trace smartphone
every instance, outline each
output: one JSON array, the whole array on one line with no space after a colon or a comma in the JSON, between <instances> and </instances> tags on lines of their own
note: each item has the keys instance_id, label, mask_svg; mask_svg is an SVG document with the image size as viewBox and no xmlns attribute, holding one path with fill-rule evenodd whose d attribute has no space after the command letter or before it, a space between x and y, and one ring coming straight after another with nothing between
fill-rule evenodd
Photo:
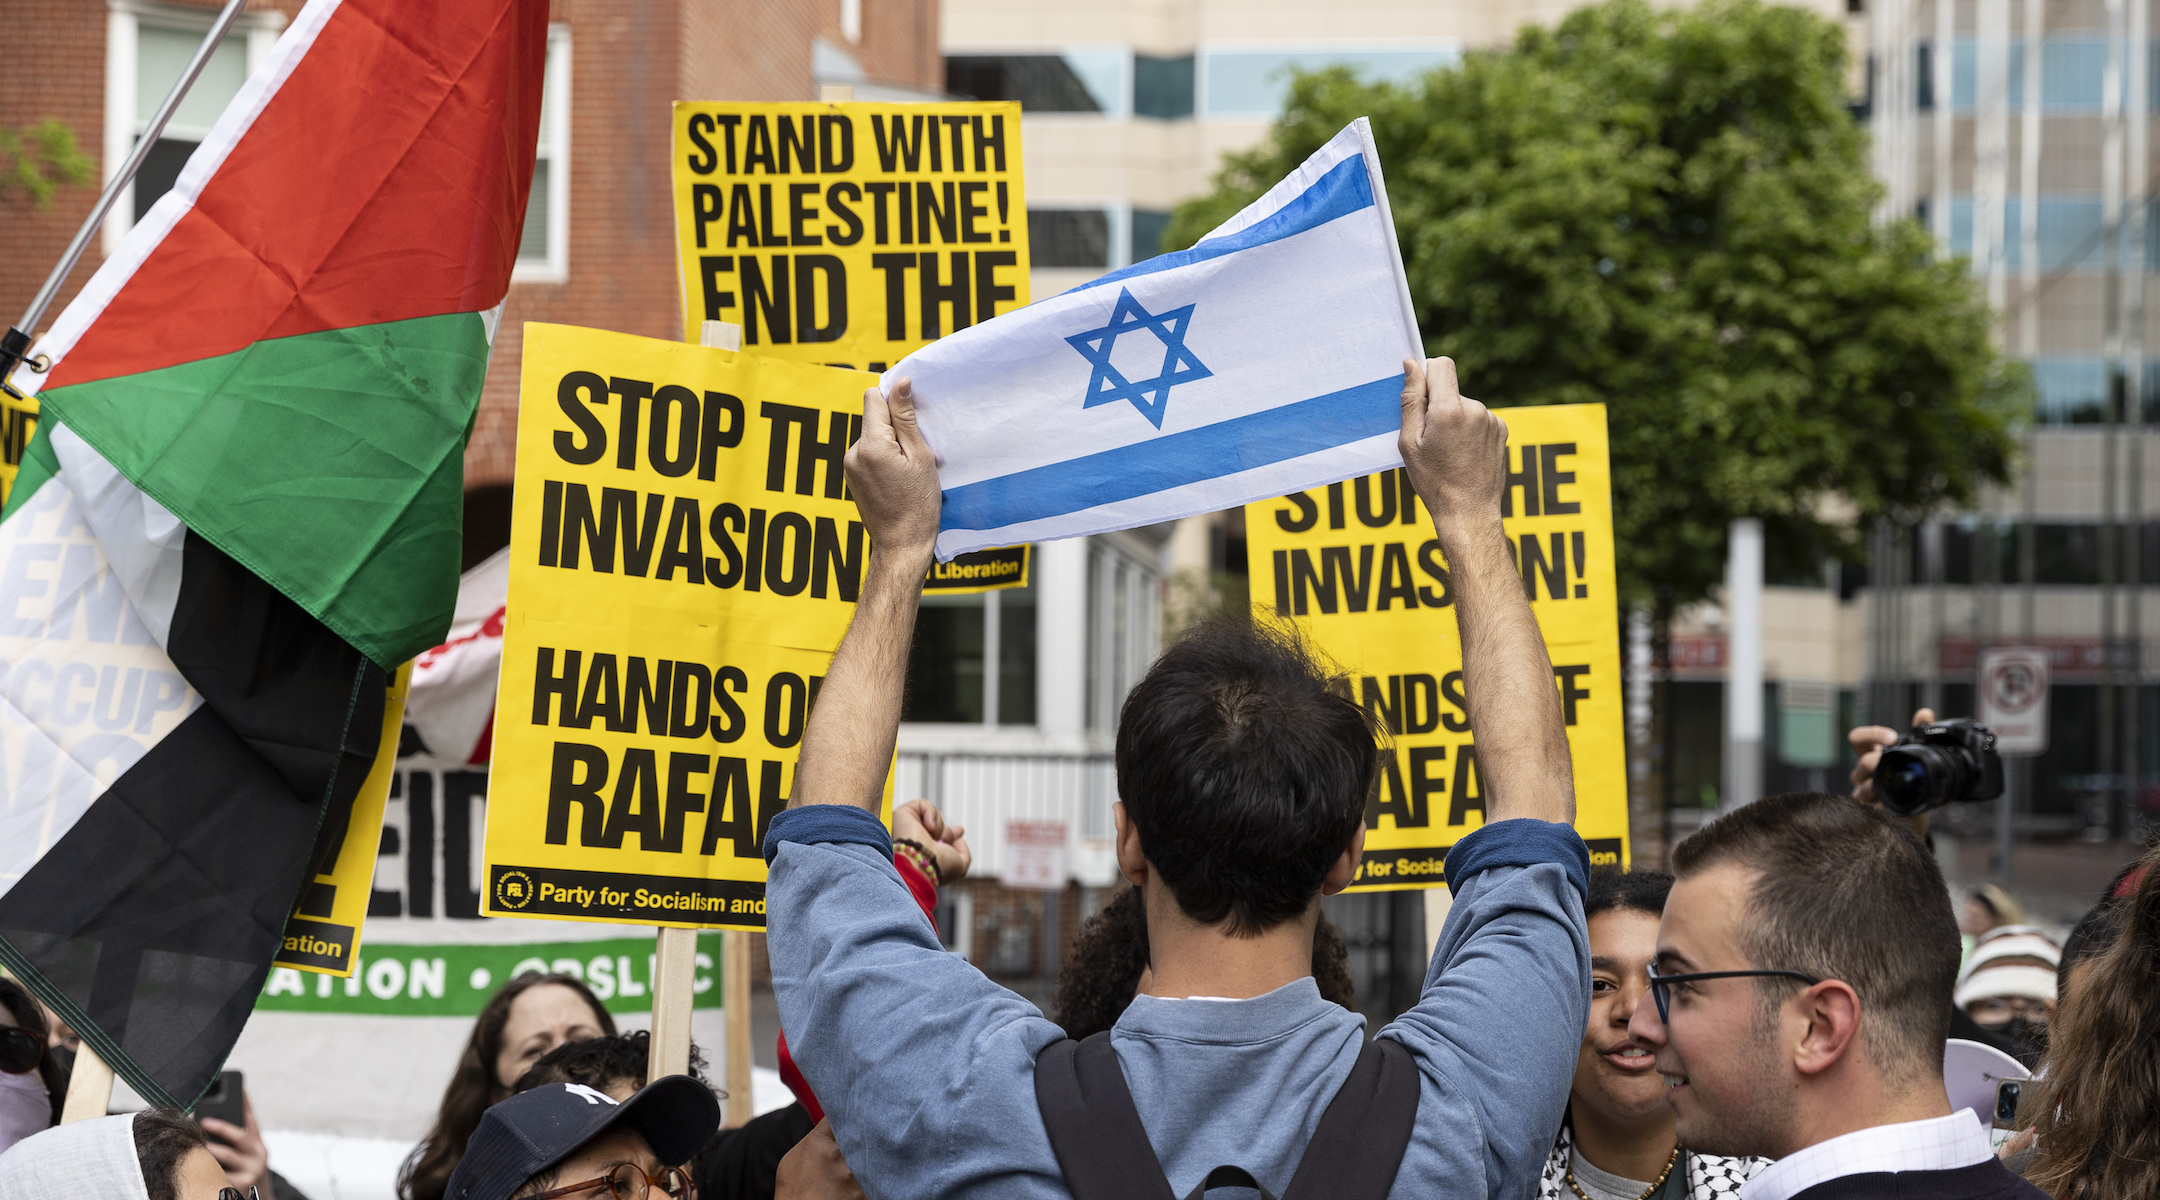
<instances>
[{"instance_id":1,"label":"smartphone","mask_svg":"<svg viewBox=\"0 0 2160 1200\"><path fill-rule=\"evenodd\" d=\"M1998 1130L2016 1130L2017 1118L2022 1082L2018 1080L2002 1080L1997 1084L1994 1111L1993 1127Z\"/></svg>"},{"instance_id":2,"label":"smartphone","mask_svg":"<svg viewBox=\"0 0 2160 1200\"><path fill-rule=\"evenodd\" d=\"M242 1127L246 1125L243 1080L243 1073L238 1071L222 1071L210 1089L197 1103L193 1111L198 1123L205 1118L214 1118Z\"/></svg>"}]
</instances>

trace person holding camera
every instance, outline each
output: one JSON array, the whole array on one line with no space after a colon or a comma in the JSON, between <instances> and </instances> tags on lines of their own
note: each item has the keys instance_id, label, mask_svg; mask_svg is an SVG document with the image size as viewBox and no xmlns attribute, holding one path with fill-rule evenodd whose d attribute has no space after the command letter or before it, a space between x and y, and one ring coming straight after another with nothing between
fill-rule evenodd
<instances>
[{"instance_id":1,"label":"person holding camera","mask_svg":"<svg viewBox=\"0 0 2160 1200\"><path fill-rule=\"evenodd\" d=\"M1675 883L1663 912L1649 985L1652 1003L1637 1005L1628 1028L1633 1039L1653 1051L1681 1143L1700 1152L1776 1159L1746 1184L1746 1200L1868 1200L1879 1197L2039 1200L2044 1195L1996 1160L1986 1125L1969 1108L1952 1112L1942 1076L1952 991L1959 967L1959 935L1944 879L1919 838L1854 799L1821 793L1789 793L1765 798L1722 817L1673 847Z\"/></svg>"}]
</instances>

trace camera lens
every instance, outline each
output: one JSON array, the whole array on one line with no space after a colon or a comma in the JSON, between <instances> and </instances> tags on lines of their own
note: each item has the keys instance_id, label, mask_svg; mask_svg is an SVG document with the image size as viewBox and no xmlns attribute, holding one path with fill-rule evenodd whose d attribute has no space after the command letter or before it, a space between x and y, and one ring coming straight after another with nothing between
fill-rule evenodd
<instances>
[{"instance_id":1,"label":"camera lens","mask_svg":"<svg viewBox=\"0 0 2160 1200\"><path fill-rule=\"evenodd\" d=\"M1884 752L1876 772L1876 791L1885 810L1897 816L1910 816L1942 804L1948 797L1962 793L1969 785L1970 766L1966 757L1934 746L1921 744L1899 746Z\"/></svg>"}]
</instances>

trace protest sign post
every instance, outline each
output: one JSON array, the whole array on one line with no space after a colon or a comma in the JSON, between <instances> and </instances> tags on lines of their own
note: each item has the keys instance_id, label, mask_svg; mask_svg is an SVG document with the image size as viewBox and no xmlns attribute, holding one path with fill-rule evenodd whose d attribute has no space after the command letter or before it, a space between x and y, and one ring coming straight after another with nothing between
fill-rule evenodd
<instances>
[{"instance_id":1,"label":"protest sign post","mask_svg":"<svg viewBox=\"0 0 2160 1200\"><path fill-rule=\"evenodd\" d=\"M99 1118L107 1115L115 1080L114 1070L85 1042L78 1049L72 1066L60 1124L68 1124L83 1120Z\"/></svg>"},{"instance_id":2,"label":"protest sign post","mask_svg":"<svg viewBox=\"0 0 2160 1200\"><path fill-rule=\"evenodd\" d=\"M1352 891L1432 888L1442 883L1446 849L1486 818L1465 699L1460 647L1444 555L1404 471L1397 469L1246 506L1257 614L1290 621L1348 674L1352 695L1385 730L1381 769L1367 807L1365 856ZM1589 845L1593 866L1622 866L1627 858L1626 775L1605 413L1602 405L1509 408L1508 488L1503 514L1510 545L1552 659L1574 766L1578 830Z\"/></svg>"},{"instance_id":3,"label":"protest sign post","mask_svg":"<svg viewBox=\"0 0 2160 1200\"><path fill-rule=\"evenodd\" d=\"M861 395L873 376L598 331L533 323L526 332L516 495L481 903L485 914L662 926L654 978L655 1070L687 1068L688 964L696 948L676 931L764 928L764 828L786 802L806 715L853 610L868 557L867 537L844 483L843 455L859 429ZM746 941L722 953L731 1020L743 1028L729 1039L731 1115L750 1104Z\"/></svg>"},{"instance_id":4,"label":"protest sign post","mask_svg":"<svg viewBox=\"0 0 2160 1200\"><path fill-rule=\"evenodd\" d=\"M726 1061L725 1078L726 1122L731 1125L742 1125L754 1115L751 1063L752 1054L749 933L731 930L723 933L722 971ZM733 322L706 320L701 323L701 343L708 348L740 351L742 347L742 326ZM655 990L655 1034L663 1022L663 997L670 998L669 1008L681 1007L680 1015L668 1011L667 1019L687 1032L689 1019L687 1003L673 1004L670 991ZM688 1070L688 1044L682 1046L682 1070ZM659 935L664 940L671 935L664 928Z\"/></svg>"},{"instance_id":5,"label":"protest sign post","mask_svg":"<svg viewBox=\"0 0 2160 1200\"><path fill-rule=\"evenodd\" d=\"M1019 104L1010 102L920 104L685 102L674 105L672 180L686 336L695 338L704 320L740 323L750 353L880 371L930 340L1028 304L1029 263Z\"/></svg>"}]
</instances>

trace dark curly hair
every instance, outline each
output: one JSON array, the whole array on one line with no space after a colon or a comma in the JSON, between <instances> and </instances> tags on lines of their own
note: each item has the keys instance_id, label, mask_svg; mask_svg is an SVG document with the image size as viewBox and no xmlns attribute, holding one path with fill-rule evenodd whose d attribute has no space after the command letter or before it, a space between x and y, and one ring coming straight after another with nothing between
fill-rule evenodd
<instances>
[{"instance_id":1,"label":"dark curly hair","mask_svg":"<svg viewBox=\"0 0 2160 1200\"><path fill-rule=\"evenodd\" d=\"M195 1149L207 1149L205 1135L195 1121L183 1114L169 1110L153 1108L137 1113L131 1125L138 1161L149 1200L178 1200L177 1174L181 1160Z\"/></svg>"},{"instance_id":2,"label":"dark curly hair","mask_svg":"<svg viewBox=\"0 0 2160 1200\"><path fill-rule=\"evenodd\" d=\"M1661 916L1675 878L1666 872L1639 868L1625 872L1609 869L1593 871L1584 909L1586 919L1610 910L1629 910L1655 917Z\"/></svg>"},{"instance_id":3,"label":"dark curly hair","mask_svg":"<svg viewBox=\"0 0 2160 1200\"><path fill-rule=\"evenodd\" d=\"M1111 1028L1132 1001L1151 956L1140 890L1126 887L1083 925L1055 992L1056 1022L1075 1040ZM1355 991L1348 964L1347 945L1339 929L1323 914L1315 930L1312 966L1315 981L1323 998L1355 1012Z\"/></svg>"},{"instance_id":4,"label":"dark curly hair","mask_svg":"<svg viewBox=\"0 0 2160 1200\"><path fill-rule=\"evenodd\" d=\"M629 1079L638 1088L649 1082L650 1034L640 1029L626 1034L607 1035L564 1043L541 1057L511 1086L510 1093L516 1095L550 1083L580 1084L605 1092L609 1083ZM703 1052L693 1043L690 1048L689 1075L710 1086L703 1072L707 1063Z\"/></svg>"},{"instance_id":5,"label":"dark curly hair","mask_svg":"<svg viewBox=\"0 0 2160 1200\"><path fill-rule=\"evenodd\" d=\"M1349 698L1343 680L1288 628L1223 620L1199 627L1165 649L1123 704L1114 744L1118 796L1156 875L1188 917L1234 936L1252 936L1303 914L1364 822L1367 799L1377 770L1377 728L1370 714Z\"/></svg>"}]
</instances>

